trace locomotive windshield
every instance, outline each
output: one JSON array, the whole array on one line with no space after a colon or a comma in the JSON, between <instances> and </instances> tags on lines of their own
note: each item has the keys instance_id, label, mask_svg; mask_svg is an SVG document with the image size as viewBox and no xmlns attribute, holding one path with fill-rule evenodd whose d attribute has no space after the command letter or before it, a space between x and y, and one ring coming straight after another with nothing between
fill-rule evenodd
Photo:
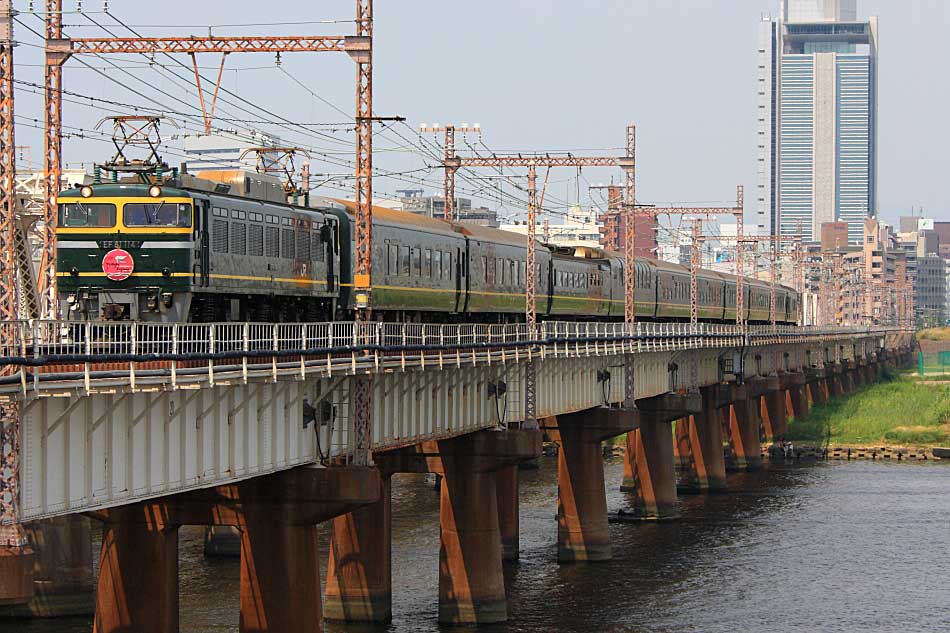
<instances>
[{"instance_id":1,"label":"locomotive windshield","mask_svg":"<svg viewBox=\"0 0 950 633\"><path fill-rule=\"evenodd\" d=\"M110 228L115 226L116 220L116 208L115 204L91 203L78 203L68 203L59 205L59 211L58 226L66 228Z\"/></svg>"},{"instance_id":2,"label":"locomotive windshield","mask_svg":"<svg viewBox=\"0 0 950 633\"><path fill-rule=\"evenodd\" d=\"M163 201L154 203L128 203L123 206L123 222L126 227L167 227L190 228L192 224L192 208L190 204L182 203L168 203Z\"/></svg>"}]
</instances>

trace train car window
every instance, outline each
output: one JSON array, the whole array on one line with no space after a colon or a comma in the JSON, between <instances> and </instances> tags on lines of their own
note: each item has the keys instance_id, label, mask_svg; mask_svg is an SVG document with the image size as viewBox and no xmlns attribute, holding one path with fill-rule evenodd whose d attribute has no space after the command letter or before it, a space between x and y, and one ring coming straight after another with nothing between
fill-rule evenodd
<instances>
[{"instance_id":1,"label":"train car window","mask_svg":"<svg viewBox=\"0 0 950 633\"><path fill-rule=\"evenodd\" d=\"M442 251L438 250L433 251L432 272L432 276L436 279L442 279L443 275L442 264Z\"/></svg>"},{"instance_id":2,"label":"train car window","mask_svg":"<svg viewBox=\"0 0 950 633\"><path fill-rule=\"evenodd\" d=\"M257 222L263 222L263 215L259 213L252 212L248 214L248 218L252 221Z\"/></svg>"},{"instance_id":3,"label":"train car window","mask_svg":"<svg viewBox=\"0 0 950 633\"><path fill-rule=\"evenodd\" d=\"M310 235L308 230L304 229L298 228L295 233L296 249L296 259L303 261L311 261L310 244Z\"/></svg>"},{"instance_id":4,"label":"train car window","mask_svg":"<svg viewBox=\"0 0 950 633\"><path fill-rule=\"evenodd\" d=\"M239 219L242 220L246 219L246 214L244 211L236 210L231 210L231 217L235 219Z\"/></svg>"},{"instance_id":5,"label":"train car window","mask_svg":"<svg viewBox=\"0 0 950 633\"><path fill-rule=\"evenodd\" d=\"M266 218L268 224L277 224L279 223L279 219L277 216L273 215L267 215Z\"/></svg>"},{"instance_id":6,"label":"train car window","mask_svg":"<svg viewBox=\"0 0 950 633\"><path fill-rule=\"evenodd\" d=\"M509 284L513 286L518 286L517 273L516 262L513 260L509 260Z\"/></svg>"},{"instance_id":7,"label":"train car window","mask_svg":"<svg viewBox=\"0 0 950 633\"><path fill-rule=\"evenodd\" d=\"M215 219L212 226L212 251L218 253L228 253L228 222L226 221Z\"/></svg>"},{"instance_id":8,"label":"train car window","mask_svg":"<svg viewBox=\"0 0 950 633\"><path fill-rule=\"evenodd\" d=\"M320 231L314 231L310 233L311 249L311 256L313 261L320 262L325 261L325 248L322 241ZM392 266L390 274L395 274L396 267Z\"/></svg>"},{"instance_id":9,"label":"train car window","mask_svg":"<svg viewBox=\"0 0 950 633\"><path fill-rule=\"evenodd\" d=\"M123 224L128 227L147 227L151 226L187 228L192 227L192 205L187 203L170 203L163 201L155 203L126 203L123 207Z\"/></svg>"},{"instance_id":10,"label":"train car window","mask_svg":"<svg viewBox=\"0 0 950 633\"><path fill-rule=\"evenodd\" d=\"M411 249L407 246L402 246L400 249L400 275L405 276L411 276Z\"/></svg>"},{"instance_id":11,"label":"train car window","mask_svg":"<svg viewBox=\"0 0 950 633\"><path fill-rule=\"evenodd\" d=\"M228 217L228 211L222 208L214 207L212 210L212 215L216 217Z\"/></svg>"},{"instance_id":12,"label":"train car window","mask_svg":"<svg viewBox=\"0 0 950 633\"><path fill-rule=\"evenodd\" d=\"M281 219L281 224L285 226L293 226L293 222L291 218L286 217Z\"/></svg>"},{"instance_id":13,"label":"train car window","mask_svg":"<svg viewBox=\"0 0 950 633\"><path fill-rule=\"evenodd\" d=\"M285 259L293 259L295 255L295 234L293 229L281 229L281 256Z\"/></svg>"},{"instance_id":14,"label":"train car window","mask_svg":"<svg viewBox=\"0 0 950 633\"><path fill-rule=\"evenodd\" d=\"M265 233L265 257L278 258L279 256L279 230L277 227L267 226Z\"/></svg>"},{"instance_id":15,"label":"train car window","mask_svg":"<svg viewBox=\"0 0 950 633\"><path fill-rule=\"evenodd\" d=\"M260 225L253 225L253 224L248 227L248 255L258 257L264 256L264 242L263 237L264 227Z\"/></svg>"},{"instance_id":16,"label":"train car window","mask_svg":"<svg viewBox=\"0 0 950 633\"><path fill-rule=\"evenodd\" d=\"M427 248L424 252L422 275L425 279L426 278L432 279L432 249Z\"/></svg>"},{"instance_id":17,"label":"train car window","mask_svg":"<svg viewBox=\"0 0 950 633\"><path fill-rule=\"evenodd\" d=\"M413 271L413 275L417 277L422 277L422 249L420 248L418 249L413 249L412 254L413 266L412 264Z\"/></svg>"},{"instance_id":18,"label":"train car window","mask_svg":"<svg viewBox=\"0 0 950 633\"><path fill-rule=\"evenodd\" d=\"M483 279L487 284L489 277L489 272L488 259L486 256L482 256Z\"/></svg>"},{"instance_id":19,"label":"train car window","mask_svg":"<svg viewBox=\"0 0 950 633\"><path fill-rule=\"evenodd\" d=\"M450 280L453 278L452 271L452 258L450 252L443 252L443 274L444 278Z\"/></svg>"},{"instance_id":20,"label":"train car window","mask_svg":"<svg viewBox=\"0 0 950 633\"><path fill-rule=\"evenodd\" d=\"M236 255L247 255L246 238L246 225L242 222L231 222L230 229L230 246L229 253Z\"/></svg>"},{"instance_id":21,"label":"train car window","mask_svg":"<svg viewBox=\"0 0 950 633\"><path fill-rule=\"evenodd\" d=\"M103 204L70 203L59 205L59 222L58 226L66 228L71 227L84 227L99 228L114 227L116 223L116 206L112 204Z\"/></svg>"},{"instance_id":22,"label":"train car window","mask_svg":"<svg viewBox=\"0 0 950 633\"><path fill-rule=\"evenodd\" d=\"M387 246L388 275L393 276L398 275L399 270L398 251L399 249L398 245L389 243Z\"/></svg>"}]
</instances>

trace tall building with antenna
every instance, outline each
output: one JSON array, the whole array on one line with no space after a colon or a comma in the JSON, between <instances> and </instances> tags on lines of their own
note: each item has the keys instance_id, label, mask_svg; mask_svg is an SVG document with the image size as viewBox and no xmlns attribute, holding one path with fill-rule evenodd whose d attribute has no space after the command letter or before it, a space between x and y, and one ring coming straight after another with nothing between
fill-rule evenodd
<instances>
[{"instance_id":1,"label":"tall building with antenna","mask_svg":"<svg viewBox=\"0 0 950 633\"><path fill-rule=\"evenodd\" d=\"M862 240L864 219L877 216L877 144L878 18L861 21L857 15L857 0L782 0L779 19L765 18L760 25L758 81L758 174L756 223L763 234L795 235L800 228L807 242L819 241L822 223L847 222L849 242L857 244Z\"/></svg>"}]
</instances>

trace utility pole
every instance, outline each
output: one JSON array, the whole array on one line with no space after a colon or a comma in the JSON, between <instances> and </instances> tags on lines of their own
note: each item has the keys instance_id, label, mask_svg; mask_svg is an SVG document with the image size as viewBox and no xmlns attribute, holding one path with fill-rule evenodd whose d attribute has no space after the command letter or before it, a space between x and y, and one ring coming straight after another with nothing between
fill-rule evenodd
<instances>
[{"instance_id":1,"label":"utility pole","mask_svg":"<svg viewBox=\"0 0 950 633\"><path fill-rule=\"evenodd\" d=\"M702 218L692 218L690 257L690 321L692 334L697 336L698 330L698 273L702 263L703 236L702 231ZM699 387L699 352L697 351L692 354L690 365L690 390L696 392Z\"/></svg>"},{"instance_id":2,"label":"utility pole","mask_svg":"<svg viewBox=\"0 0 950 633\"><path fill-rule=\"evenodd\" d=\"M636 124L629 124L626 129L626 159L622 165L625 176L625 194L623 202L623 209L626 223L624 248L625 260L625 321L628 337L636 337L636 228L635 224L636 210ZM624 358L625 375L624 394L624 407L628 410L636 410L636 357L632 354L626 354ZM635 340L630 340L631 347L635 345Z\"/></svg>"},{"instance_id":3,"label":"utility pole","mask_svg":"<svg viewBox=\"0 0 950 633\"><path fill-rule=\"evenodd\" d=\"M456 156L455 139L456 133L481 132L481 127L477 124L470 126L465 122L460 126L449 125L441 126L437 123L432 126L421 125L420 132L427 133L435 133L444 132L444 219L451 222L456 220L455 174L459 168L458 160Z\"/></svg>"},{"instance_id":4,"label":"utility pole","mask_svg":"<svg viewBox=\"0 0 950 633\"><path fill-rule=\"evenodd\" d=\"M13 8L11 0L0 0L0 320L11 326L0 329L0 336L7 341L14 341L11 323L19 319L19 300L16 252L17 228L16 154L14 112ZM27 555L28 542L19 520L20 483L20 424L22 417L22 407L18 398L0 400L0 547L9 549L14 556ZM8 367L0 367L0 376L8 373Z\"/></svg>"},{"instance_id":5,"label":"utility pole","mask_svg":"<svg viewBox=\"0 0 950 633\"><path fill-rule=\"evenodd\" d=\"M694 332L695 333L698 322L698 272L702 264L702 251L704 240L702 233L702 227L703 219L693 217L691 231L690 270L690 322Z\"/></svg>"}]
</instances>

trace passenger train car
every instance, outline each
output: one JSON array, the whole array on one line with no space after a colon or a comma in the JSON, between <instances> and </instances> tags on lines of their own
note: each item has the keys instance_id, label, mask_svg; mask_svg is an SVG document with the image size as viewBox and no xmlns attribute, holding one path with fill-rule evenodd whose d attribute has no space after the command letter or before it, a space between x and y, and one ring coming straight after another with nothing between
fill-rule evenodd
<instances>
[{"instance_id":1,"label":"passenger train car","mask_svg":"<svg viewBox=\"0 0 950 633\"><path fill-rule=\"evenodd\" d=\"M238 170L184 175L160 185L125 182L87 185L62 192L59 197L57 276L62 312L69 320L135 320L172 322L352 320L356 305L353 290L354 246L354 206L352 202L318 198L307 207L288 204L279 183ZM481 226L448 222L377 207L373 213L372 304L375 318L388 321L461 322L518 322L525 314L526 254L524 236ZM620 255L595 248L566 248L536 243L538 317L563 320L616 320L624 318L624 262ZM666 322L690 319L690 273L683 266L640 257L635 263L637 318ZM736 318L736 278L704 269L698 276L699 319L728 323ZM747 321L768 322L770 290L766 283L750 279L745 282ZM778 286L777 313L780 323L794 323L800 299L792 289Z\"/></svg>"}]
</instances>

